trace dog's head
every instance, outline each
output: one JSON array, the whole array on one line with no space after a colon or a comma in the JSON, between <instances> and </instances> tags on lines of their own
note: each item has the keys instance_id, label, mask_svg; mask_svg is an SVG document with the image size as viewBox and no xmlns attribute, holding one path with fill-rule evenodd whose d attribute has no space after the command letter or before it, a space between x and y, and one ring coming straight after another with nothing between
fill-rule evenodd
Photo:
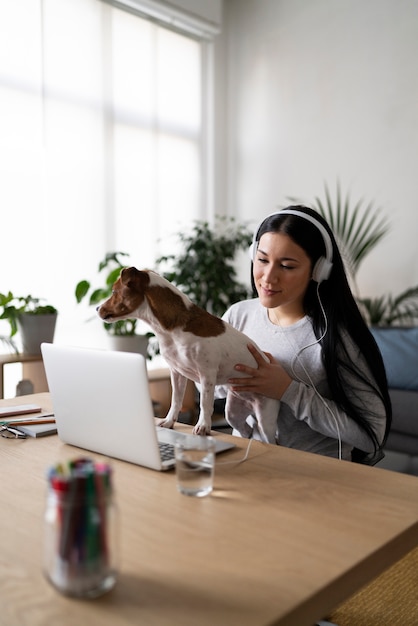
<instances>
[{"instance_id":1,"label":"dog's head","mask_svg":"<svg viewBox=\"0 0 418 626\"><path fill-rule=\"evenodd\" d=\"M114 284L112 290L112 295L103 303L96 308L98 315L106 322L112 323L124 319L135 317L134 313L136 313L144 301L146 292L150 283L150 278L148 270L140 271L133 267L122 269L120 276Z\"/></svg>"}]
</instances>

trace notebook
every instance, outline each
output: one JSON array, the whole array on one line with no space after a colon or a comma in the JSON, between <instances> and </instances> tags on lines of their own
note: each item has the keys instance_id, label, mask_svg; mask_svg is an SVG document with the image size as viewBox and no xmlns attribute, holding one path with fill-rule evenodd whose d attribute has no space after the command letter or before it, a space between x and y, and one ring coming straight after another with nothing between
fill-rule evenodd
<instances>
[{"instance_id":1,"label":"notebook","mask_svg":"<svg viewBox=\"0 0 418 626\"><path fill-rule=\"evenodd\" d=\"M145 359L142 355L134 353L62 346L43 342L41 349L59 437L63 442L104 455L133 463L156 470L165 470L174 467L175 462L173 457L167 460L162 460L159 443L169 445L170 449L178 437L187 437L188 435L177 431L156 426L150 393ZM216 451L220 452L235 447L232 443L216 440Z\"/></svg>"},{"instance_id":2,"label":"notebook","mask_svg":"<svg viewBox=\"0 0 418 626\"><path fill-rule=\"evenodd\" d=\"M0 408L0 424L9 424L18 431L29 436L38 437L56 434L57 431L53 414L47 411L42 411L41 405L28 403L5 407Z\"/></svg>"},{"instance_id":3,"label":"notebook","mask_svg":"<svg viewBox=\"0 0 418 626\"><path fill-rule=\"evenodd\" d=\"M39 424L33 423L35 424L17 426L17 429L28 436L36 438L56 434L57 430L56 424Z\"/></svg>"}]
</instances>

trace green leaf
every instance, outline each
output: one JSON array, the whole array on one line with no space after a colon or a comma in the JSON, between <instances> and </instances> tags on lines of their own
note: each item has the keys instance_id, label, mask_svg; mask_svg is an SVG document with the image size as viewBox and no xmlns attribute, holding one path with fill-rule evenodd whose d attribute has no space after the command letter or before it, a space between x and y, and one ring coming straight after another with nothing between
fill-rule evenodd
<instances>
[{"instance_id":1,"label":"green leaf","mask_svg":"<svg viewBox=\"0 0 418 626\"><path fill-rule=\"evenodd\" d=\"M86 280L81 280L77 285L75 290L75 294L77 302L78 303L80 303L87 293L90 288L90 283Z\"/></svg>"},{"instance_id":2,"label":"green leaf","mask_svg":"<svg viewBox=\"0 0 418 626\"><path fill-rule=\"evenodd\" d=\"M89 303L90 305L94 305L98 304L109 297L110 294L109 289L103 288L98 288L93 291L90 296Z\"/></svg>"}]
</instances>

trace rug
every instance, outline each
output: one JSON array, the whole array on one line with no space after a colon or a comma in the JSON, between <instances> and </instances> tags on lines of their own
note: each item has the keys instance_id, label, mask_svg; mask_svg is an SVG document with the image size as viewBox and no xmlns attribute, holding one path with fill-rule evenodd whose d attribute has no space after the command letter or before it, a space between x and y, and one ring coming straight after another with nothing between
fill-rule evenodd
<instances>
[{"instance_id":1,"label":"rug","mask_svg":"<svg viewBox=\"0 0 418 626\"><path fill-rule=\"evenodd\" d=\"M418 626L418 548L416 548L382 574L372 582L338 607L325 618L338 626Z\"/></svg>"}]
</instances>

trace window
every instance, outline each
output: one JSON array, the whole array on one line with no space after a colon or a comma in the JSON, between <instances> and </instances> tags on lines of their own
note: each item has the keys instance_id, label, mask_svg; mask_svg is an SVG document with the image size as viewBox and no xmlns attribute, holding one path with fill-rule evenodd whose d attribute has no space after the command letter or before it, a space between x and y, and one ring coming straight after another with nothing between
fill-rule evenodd
<instances>
[{"instance_id":1,"label":"window","mask_svg":"<svg viewBox=\"0 0 418 626\"><path fill-rule=\"evenodd\" d=\"M107 251L119 250L130 253L130 261L138 267L152 267L163 246L169 246L170 236L192 220L206 217L204 166L204 129L202 87L204 80L205 43L100 0L0 0L0 205L1 209L0 292L11 290L17 295L32 295L46 298L60 310L56 338L68 342L93 344L103 342L101 324L83 323L92 313L75 304L74 289L79 279L96 277L98 263Z\"/></svg>"}]
</instances>

